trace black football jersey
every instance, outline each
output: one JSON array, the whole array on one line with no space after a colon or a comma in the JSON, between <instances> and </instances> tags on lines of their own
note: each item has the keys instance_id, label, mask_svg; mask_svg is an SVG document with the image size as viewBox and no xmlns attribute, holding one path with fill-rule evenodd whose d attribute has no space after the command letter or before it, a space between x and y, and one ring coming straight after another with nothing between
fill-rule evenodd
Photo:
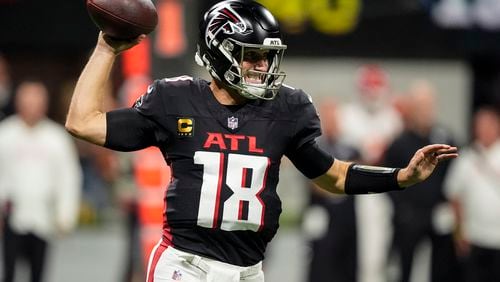
<instances>
[{"instance_id":1,"label":"black football jersey","mask_svg":"<svg viewBox=\"0 0 500 282\"><path fill-rule=\"evenodd\" d=\"M134 150L153 145L159 148L172 171L172 179L165 193L165 206L163 239L178 249L237 265L248 266L261 261L267 244L277 232L281 203L276 191L279 175L279 167L283 154L293 160L297 149L313 140L321 134L319 119L309 96L302 91L284 86L273 101L250 100L242 106L228 107L218 103L205 80L182 76L177 78L158 80L150 86L146 94L140 97L132 108L113 111L107 114L108 126L105 146L117 150ZM310 177L316 177L322 174L330 167L326 167Z\"/></svg>"}]
</instances>

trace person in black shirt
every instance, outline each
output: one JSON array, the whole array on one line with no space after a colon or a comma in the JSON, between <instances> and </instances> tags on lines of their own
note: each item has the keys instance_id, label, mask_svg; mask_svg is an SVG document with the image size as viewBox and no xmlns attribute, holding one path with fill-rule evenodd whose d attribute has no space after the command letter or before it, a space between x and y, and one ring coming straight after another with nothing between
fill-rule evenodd
<instances>
[{"instance_id":1,"label":"person in black shirt","mask_svg":"<svg viewBox=\"0 0 500 282\"><path fill-rule=\"evenodd\" d=\"M453 245L452 230L450 223L447 228L438 218L446 205L446 200L443 193L443 184L449 162L438 167L427 181L417 184L415 188L400 193L394 192L389 193L394 209L392 221L394 231L392 248L394 254L398 255L401 268L399 281L405 282L410 281L413 259L418 245L425 239L430 240L432 252L430 280L442 282L451 281L461 281L458 263ZM417 80L411 86L408 101L410 105L407 115L407 127L390 145L386 152L384 165L396 167L407 163L413 154L414 150L426 145L434 143L444 143L451 144L455 143L449 131L436 122L436 103L435 91L430 82L423 80Z\"/></svg>"},{"instance_id":2,"label":"person in black shirt","mask_svg":"<svg viewBox=\"0 0 500 282\"><path fill-rule=\"evenodd\" d=\"M147 281L264 281L261 265L266 247L277 231L281 205L276 189L281 158L286 155L296 167L317 185L330 192L354 194L383 192L402 189L427 178L440 161L456 157L456 148L445 144L435 144L419 149L408 165L403 169L361 166L337 160L317 146L315 138L321 135L319 118L309 96L299 89L282 84L285 74L279 70L283 52L286 48L282 41L278 24L269 11L256 2L228 0L217 3L208 10L201 21L196 62L207 69L213 79L209 81L185 76L156 80L131 108L104 112L102 107L103 95L102 89L117 55L140 42L145 34L132 41L117 41L101 33L94 51L76 84L66 122L66 129L77 137L114 150L133 151L152 146L158 147L172 171L172 178L165 192L165 202L163 236L152 252L147 273Z\"/></svg>"},{"instance_id":3,"label":"person in black shirt","mask_svg":"<svg viewBox=\"0 0 500 282\"><path fill-rule=\"evenodd\" d=\"M355 205L355 196L332 194L319 189L308 180L307 185L310 191L308 205L304 213L303 228L311 250L307 281L312 282L352 282L356 281L357 263L358 256ZM349 161L355 161L360 159L361 154L357 149L339 140L340 139L339 120L340 116L338 106L334 100L330 98L321 101L318 108L321 119L322 134L317 140L318 146L340 160Z\"/></svg>"}]
</instances>

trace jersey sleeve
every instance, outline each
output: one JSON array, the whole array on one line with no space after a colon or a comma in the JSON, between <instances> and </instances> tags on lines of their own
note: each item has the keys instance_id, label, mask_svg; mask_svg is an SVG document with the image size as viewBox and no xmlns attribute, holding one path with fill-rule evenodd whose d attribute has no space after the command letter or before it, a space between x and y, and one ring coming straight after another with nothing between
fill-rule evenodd
<instances>
[{"instance_id":1,"label":"jersey sleeve","mask_svg":"<svg viewBox=\"0 0 500 282\"><path fill-rule=\"evenodd\" d=\"M298 149L288 156L288 157L297 169L305 176L311 179L318 177L326 173L333 163L335 159L330 154L319 147L315 140L313 140L303 145Z\"/></svg>"},{"instance_id":2,"label":"jersey sleeve","mask_svg":"<svg viewBox=\"0 0 500 282\"><path fill-rule=\"evenodd\" d=\"M333 157L328 153L320 148L314 140L321 135L321 129L319 117L315 108L309 95L299 90L290 97L289 102L292 113L295 117L295 129L293 134L291 143L287 149L286 155L292 162L299 171L307 177L312 179L323 175L331 166L333 162Z\"/></svg>"},{"instance_id":3,"label":"jersey sleeve","mask_svg":"<svg viewBox=\"0 0 500 282\"><path fill-rule=\"evenodd\" d=\"M106 115L107 124L106 139L104 146L110 149L121 151L130 151L139 150L151 146L155 146L163 142L167 141L167 134L162 129L160 125L160 117L164 116L165 106L160 93L160 89L158 80L148 87L147 92L137 99L132 108L109 111Z\"/></svg>"},{"instance_id":4,"label":"jersey sleeve","mask_svg":"<svg viewBox=\"0 0 500 282\"><path fill-rule=\"evenodd\" d=\"M152 120L158 121L161 117L166 115L166 106L164 102L162 92L166 91L166 87L164 83L163 85L160 80L156 80L154 83L148 86L147 92L138 98L132 107L134 109L142 115Z\"/></svg>"}]
</instances>

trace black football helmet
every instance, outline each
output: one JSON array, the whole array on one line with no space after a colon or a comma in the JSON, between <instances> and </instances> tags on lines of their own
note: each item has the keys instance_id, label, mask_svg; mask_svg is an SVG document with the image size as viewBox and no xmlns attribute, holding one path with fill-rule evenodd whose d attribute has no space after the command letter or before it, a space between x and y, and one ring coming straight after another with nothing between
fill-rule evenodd
<instances>
[{"instance_id":1,"label":"black football helmet","mask_svg":"<svg viewBox=\"0 0 500 282\"><path fill-rule=\"evenodd\" d=\"M253 1L229 0L217 3L206 12L200 23L200 36L195 57L196 62L201 66L205 67L214 78L226 85L237 90L243 96L250 99L255 99L259 98L269 100L273 99L277 94L286 75L278 70L286 47L282 42L278 23L271 13L263 6ZM243 74L241 66L244 56L248 50L258 51L266 56L268 64L268 71L251 70ZM261 83L249 82L244 81L246 76L258 77Z\"/></svg>"}]
</instances>

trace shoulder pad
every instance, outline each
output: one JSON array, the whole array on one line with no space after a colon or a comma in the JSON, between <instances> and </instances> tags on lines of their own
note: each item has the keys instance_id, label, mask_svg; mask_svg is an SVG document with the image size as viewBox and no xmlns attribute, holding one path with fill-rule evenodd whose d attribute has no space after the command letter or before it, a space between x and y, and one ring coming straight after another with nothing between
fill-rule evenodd
<instances>
[{"instance_id":1,"label":"shoulder pad","mask_svg":"<svg viewBox=\"0 0 500 282\"><path fill-rule=\"evenodd\" d=\"M183 75L181 76L170 78L165 78L162 80L166 82L170 82L187 81L193 81L193 77L187 75Z\"/></svg>"},{"instance_id":2,"label":"shoulder pad","mask_svg":"<svg viewBox=\"0 0 500 282\"><path fill-rule=\"evenodd\" d=\"M286 98L287 103L292 104L302 105L303 104L311 104L312 102L312 97L301 89L292 88L292 87L285 86L283 90L285 90L279 95L283 94Z\"/></svg>"},{"instance_id":3,"label":"shoulder pad","mask_svg":"<svg viewBox=\"0 0 500 282\"><path fill-rule=\"evenodd\" d=\"M181 95L186 95L187 92L185 87L189 88L193 85L194 79L189 76L184 75L177 77L169 78L165 78L157 80L152 84L148 88L148 93L152 92L156 92L162 95L174 96Z\"/></svg>"},{"instance_id":4,"label":"shoulder pad","mask_svg":"<svg viewBox=\"0 0 500 282\"><path fill-rule=\"evenodd\" d=\"M193 81L193 77L187 76L188 75L185 75L176 77L169 78L165 78L158 80L157 80L159 85L164 86L183 86L191 84Z\"/></svg>"}]
</instances>

